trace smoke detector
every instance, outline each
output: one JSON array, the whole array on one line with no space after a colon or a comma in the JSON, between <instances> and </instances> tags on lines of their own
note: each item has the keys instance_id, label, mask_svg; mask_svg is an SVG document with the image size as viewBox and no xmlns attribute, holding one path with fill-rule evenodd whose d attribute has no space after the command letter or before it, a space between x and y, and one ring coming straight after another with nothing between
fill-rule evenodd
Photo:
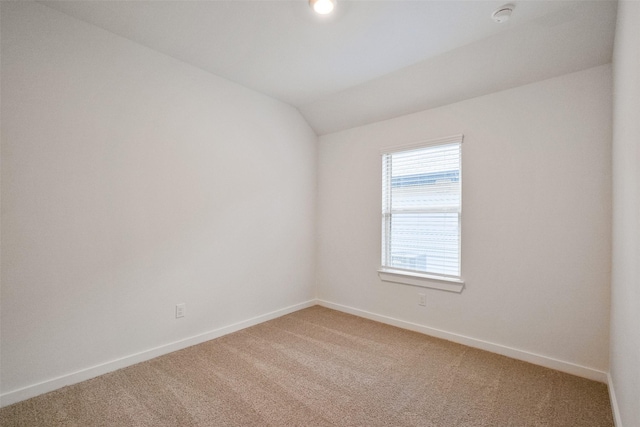
<instances>
[{"instance_id":1,"label":"smoke detector","mask_svg":"<svg viewBox=\"0 0 640 427\"><path fill-rule=\"evenodd\" d=\"M502 23L506 22L510 18L513 11L515 7L513 4L509 4L502 6L493 12L491 16L494 21L498 23Z\"/></svg>"}]
</instances>

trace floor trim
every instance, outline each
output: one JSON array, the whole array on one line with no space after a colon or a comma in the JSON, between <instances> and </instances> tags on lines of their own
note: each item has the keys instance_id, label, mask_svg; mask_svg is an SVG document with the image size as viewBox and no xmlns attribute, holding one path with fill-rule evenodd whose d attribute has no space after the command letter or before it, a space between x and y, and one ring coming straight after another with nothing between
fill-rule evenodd
<instances>
[{"instance_id":1,"label":"floor trim","mask_svg":"<svg viewBox=\"0 0 640 427\"><path fill-rule=\"evenodd\" d=\"M317 299L300 303L200 334L118 359L5 393L0 396L0 408L70 385L74 384L141 362L214 339L314 305L319 305L372 320L417 332L524 361L608 384L609 393L616 427L622 427L611 376L607 373L591 368L517 349L453 333L339 304L324 300Z\"/></svg>"},{"instance_id":2,"label":"floor trim","mask_svg":"<svg viewBox=\"0 0 640 427\"><path fill-rule=\"evenodd\" d=\"M615 389L611 375L608 372L607 377L607 381L611 406L613 414L615 427L623 427L622 421L619 409L615 392Z\"/></svg>"},{"instance_id":3,"label":"floor trim","mask_svg":"<svg viewBox=\"0 0 640 427\"><path fill-rule=\"evenodd\" d=\"M101 364L18 389L0 395L0 407L7 406L63 387L81 382L95 377L163 355L195 345L265 322L302 309L316 305L316 300L311 300L290 306L210 331L150 349Z\"/></svg>"},{"instance_id":4,"label":"floor trim","mask_svg":"<svg viewBox=\"0 0 640 427\"><path fill-rule=\"evenodd\" d=\"M324 300L317 300L318 305L394 326L422 333L431 336L439 338L502 355L541 366L571 374L604 383L608 383L608 374L602 371L522 350L437 329L414 323L358 309Z\"/></svg>"}]
</instances>

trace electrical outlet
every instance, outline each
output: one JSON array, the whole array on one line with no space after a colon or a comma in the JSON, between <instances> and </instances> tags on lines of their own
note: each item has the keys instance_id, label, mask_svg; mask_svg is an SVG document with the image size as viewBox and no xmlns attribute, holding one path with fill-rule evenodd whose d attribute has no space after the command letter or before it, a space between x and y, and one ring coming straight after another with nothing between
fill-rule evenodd
<instances>
[{"instance_id":1,"label":"electrical outlet","mask_svg":"<svg viewBox=\"0 0 640 427\"><path fill-rule=\"evenodd\" d=\"M176 310L175 314L176 318L180 318L185 316L186 312L186 303L181 303L176 305Z\"/></svg>"},{"instance_id":2,"label":"electrical outlet","mask_svg":"<svg viewBox=\"0 0 640 427\"><path fill-rule=\"evenodd\" d=\"M418 304L421 306L426 306L426 295L424 294L418 294L419 298L419 300Z\"/></svg>"}]
</instances>

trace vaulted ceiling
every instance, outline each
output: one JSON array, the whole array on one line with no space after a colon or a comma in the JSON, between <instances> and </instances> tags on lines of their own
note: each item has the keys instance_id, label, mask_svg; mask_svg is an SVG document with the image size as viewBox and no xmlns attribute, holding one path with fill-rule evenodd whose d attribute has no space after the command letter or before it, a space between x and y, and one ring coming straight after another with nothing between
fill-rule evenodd
<instances>
[{"instance_id":1,"label":"vaulted ceiling","mask_svg":"<svg viewBox=\"0 0 640 427\"><path fill-rule=\"evenodd\" d=\"M608 0L514 1L515 8L512 18L502 25L492 22L492 11L508 2L490 0L358 1L338 0L336 13L328 17L314 16L306 0L148 1L41 1L48 6L217 75L296 106L319 135L434 107L611 62L615 24L616 2Z\"/></svg>"}]
</instances>

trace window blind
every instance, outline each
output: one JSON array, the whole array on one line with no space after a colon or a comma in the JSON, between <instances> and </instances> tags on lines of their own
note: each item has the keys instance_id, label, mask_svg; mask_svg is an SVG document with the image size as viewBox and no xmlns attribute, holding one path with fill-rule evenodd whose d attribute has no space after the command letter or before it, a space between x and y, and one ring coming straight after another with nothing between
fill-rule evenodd
<instances>
[{"instance_id":1,"label":"window blind","mask_svg":"<svg viewBox=\"0 0 640 427\"><path fill-rule=\"evenodd\" d=\"M461 205L461 137L454 141L405 150L383 153L382 158L383 187L382 196L382 268L442 276L460 278Z\"/></svg>"}]
</instances>

